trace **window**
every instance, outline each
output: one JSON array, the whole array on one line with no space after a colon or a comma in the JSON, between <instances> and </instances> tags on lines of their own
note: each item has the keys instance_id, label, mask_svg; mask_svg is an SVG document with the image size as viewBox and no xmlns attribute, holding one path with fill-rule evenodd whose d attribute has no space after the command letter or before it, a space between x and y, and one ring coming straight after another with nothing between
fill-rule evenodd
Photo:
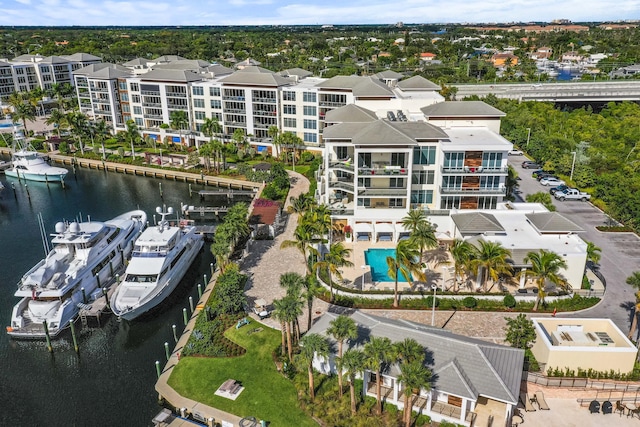
<instances>
[{"instance_id":1,"label":"window","mask_svg":"<svg viewBox=\"0 0 640 427\"><path fill-rule=\"evenodd\" d=\"M434 184L435 171L419 170L421 171L414 171L412 174L412 184L416 185L427 184Z\"/></svg>"},{"instance_id":2,"label":"window","mask_svg":"<svg viewBox=\"0 0 640 427\"><path fill-rule=\"evenodd\" d=\"M340 147L336 147L336 150L337 158L343 160L348 159L348 147L344 146L338 146Z\"/></svg>"},{"instance_id":3,"label":"window","mask_svg":"<svg viewBox=\"0 0 640 427\"><path fill-rule=\"evenodd\" d=\"M403 199L399 198L390 198L389 201L389 207L396 207L400 208L403 207L404 203L403 204Z\"/></svg>"},{"instance_id":4,"label":"window","mask_svg":"<svg viewBox=\"0 0 640 427\"><path fill-rule=\"evenodd\" d=\"M200 99L194 98L193 100L193 104L194 108L204 108L205 106L205 104L204 99Z\"/></svg>"},{"instance_id":5,"label":"window","mask_svg":"<svg viewBox=\"0 0 640 427\"><path fill-rule=\"evenodd\" d=\"M142 118L135 118L135 122L138 127L144 127L144 122Z\"/></svg>"},{"instance_id":6,"label":"window","mask_svg":"<svg viewBox=\"0 0 640 427\"><path fill-rule=\"evenodd\" d=\"M124 91L125 90L127 89L126 84L126 82L125 81L121 81L117 84L119 85L119 89Z\"/></svg>"},{"instance_id":7,"label":"window","mask_svg":"<svg viewBox=\"0 0 640 427\"><path fill-rule=\"evenodd\" d=\"M140 103L141 101L140 95L134 95L136 94L132 95L131 101L134 103Z\"/></svg>"},{"instance_id":8,"label":"window","mask_svg":"<svg viewBox=\"0 0 640 427\"><path fill-rule=\"evenodd\" d=\"M295 115L296 113L296 107L295 105L285 104L283 106L283 112L284 114L288 114Z\"/></svg>"},{"instance_id":9,"label":"window","mask_svg":"<svg viewBox=\"0 0 640 427\"><path fill-rule=\"evenodd\" d=\"M120 95L121 101L128 102L129 100L129 98L128 93L121 93L121 97Z\"/></svg>"},{"instance_id":10,"label":"window","mask_svg":"<svg viewBox=\"0 0 640 427\"><path fill-rule=\"evenodd\" d=\"M391 165L405 167L405 153L391 153Z\"/></svg>"},{"instance_id":11,"label":"window","mask_svg":"<svg viewBox=\"0 0 640 427\"><path fill-rule=\"evenodd\" d=\"M204 94L204 88L201 86L193 86L192 89L192 94L195 96L203 96Z\"/></svg>"},{"instance_id":12,"label":"window","mask_svg":"<svg viewBox=\"0 0 640 427\"><path fill-rule=\"evenodd\" d=\"M317 143L317 134L313 133L305 132L303 138L304 142Z\"/></svg>"},{"instance_id":13,"label":"window","mask_svg":"<svg viewBox=\"0 0 640 427\"><path fill-rule=\"evenodd\" d=\"M358 206L365 207L370 207L371 205L371 199L369 198L358 198L357 203Z\"/></svg>"},{"instance_id":14,"label":"window","mask_svg":"<svg viewBox=\"0 0 640 427\"><path fill-rule=\"evenodd\" d=\"M317 129L317 122L316 120L304 119L304 124L303 122L304 128L305 129Z\"/></svg>"},{"instance_id":15,"label":"window","mask_svg":"<svg viewBox=\"0 0 640 427\"><path fill-rule=\"evenodd\" d=\"M358 187L363 187L367 188L371 186L371 178L359 178L358 181Z\"/></svg>"},{"instance_id":16,"label":"window","mask_svg":"<svg viewBox=\"0 0 640 427\"><path fill-rule=\"evenodd\" d=\"M443 178L443 182L442 186L443 188L452 189L461 189L462 187L462 177L460 176L444 176Z\"/></svg>"},{"instance_id":17,"label":"window","mask_svg":"<svg viewBox=\"0 0 640 427\"><path fill-rule=\"evenodd\" d=\"M435 164L436 152L436 146L427 146L425 147L414 147L413 156L413 164L430 165Z\"/></svg>"},{"instance_id":18,"label":"window","mask_svg":"<svg viewBox=\"0 0 640 427\"><path fill-rule=\"evenodd\" d=\"M446 196L441 198L441 205L440 209L451 209L456 208L456 209L460 207L460 196Z\"/></svg>"},{"instance_id":19,"label":"window","mask_svg":"<svg viewBox=\"0 0 640 427\"><path fill-rule=\"evenodd\" d=\"M206 116L205 112L201 111L194 111L195 119L198 120L203 120L207 117Z\"/></svg>"},{"instance_id":20,"label":"window","mask_svg":"<svg viewBox=\"0 0 640 427\"><path fill-rule=\"evenodd\" d=\"M482 176L480 180L480 188L498 188L500 183L500 177L496 176Z\"/></svg>"},{"instance_id":21,"label":"window","mask_svg":"<svg viewBox=\"0 0 640 427\"><path fill-rule=\"evenodd\" d=\"M315 117L317 114L316 107L314 106L304 106L303 109L303 114L306 116L311 116Z\"/></svg>"},{"instance_id":22,"label":"window","mask_svg":"<svg viewBox=\"0 0 640 427\"><path fill-rule=\"evenodd\" d=\"M283 117L283 127L294 128L296 128L297 125L296 120L295 118L289 118L285 117L284 119Z\"/></svg>"},{"instance_id":23,"label":"window","mask_svg":"<svg viewBox=\"0 0 640 427\"><path fill-rule=\"evenodd\" d=\"M213 99L210 102L210 104L211 108L216 109L220 109L222 108L222 104L221 100Z\"/></svg>"},{"instance_id":24,"label":"window","mask_svg":"<svg viewBox=\"0 0 640 427\"><path fill-rule=\"evenodd\" d=\"M130 111L130 106L127 104L123 104L122 107L122 111L126 113L129 113Z\"/></svg>"},{"instance_id":25,"label":"window","mask_svg":"<svg viewBox=\"0 0 640 427\"><path fill-rule=\"evenodd\" d=\"M134 106L134 114L138 115L142 115L142 108L139 106Z\"/></svg>"},{"instance_id":26,"label":"window","mask_svg":"<svg viewBox=\"0 0 640 427\"><path fill-rule=\"evenodd\" d=\"M416 204L429 204L433 203L433 190L415 190L411 192L411 203Z\"/></svg>"},{"instance_id":27,"label":"window","mask_svg":"<svg viewBox=\"0 0 640 427\"><path fill-rule=\"evenodd\" d=\"M316 97L316 93L314 92L303 92L303 102L310 102L315 103L317 98Z\"/></svg>"},{"instance_id":28,"label":"window","mask_svg":"<svg viewBox=\"0 0 640 427\"><path fill-rule=\"evenodd\" d=\"M295 101L296 99L296 92L290 91L283 91L283 100L286 101Z\"/></svg>"},{"instance_id":29,"label":"window","mask_svg":"<svg viewBox=\"0 0 640 427\"><path fill-rule=\"evenodd\" d=\"M451 152L449 153L444 153L444 168L451 169L463 169L464 163L464 152Z\"/></svg>"},{"instance_id":30,"label":"window","mask_svg":"<svg viewBox=\"0 0 640 427\"><path fill-rule=\"evenodd\" d=\"M389 187L392 188L403 188L404 186L404 178L390 178L389 181Z\"/></svg>"},{"instance_id":31,"label":"window","mask_svg":"<svg viewBox=\"0 0 640 427\"><path fill-rule=\"evenodd\" d=\"M210 96L214 96L218 97L221 95L220 88L218 87L210 87L209 90Z\"/></svg>"},{"instance_id":32,"label":"window","mask_svg":"<svg viewBox=\"0 0 640 427\"><path fill-rule=\"evenodd\" d=\"M496 169L500 168L502 165L502 153L490 153L484 152L483 157L482 164L483 168Z\"/></svg>"},{"instance_id":33,"label":"window","mask_svg":"<svg viewBox=\"0 0 640 427\"><path fill-rule=\"evenodd\" d=\"M131 83L130 85L132 93L133 92L138 92L140 91L138 83Z\"/></svg>"},{"instance_id":34,"label":"window","mask_svg":"<svg viewBox=\"0 0 640 427\"><path fill-rule=\"evenodd\" d=\"M497 197L479 197L478 200L478 209L495 209L497 204Z\"/></svg>"}]
</instances>

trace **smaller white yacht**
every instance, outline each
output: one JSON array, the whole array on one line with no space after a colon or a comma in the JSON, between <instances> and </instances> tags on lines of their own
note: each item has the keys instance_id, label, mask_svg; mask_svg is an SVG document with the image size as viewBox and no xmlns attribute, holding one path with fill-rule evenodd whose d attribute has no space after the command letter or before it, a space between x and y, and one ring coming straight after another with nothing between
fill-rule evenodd
<instances>
[{"instance_id":1,"label":"smaller white yacht","mask_svg":"<svg viewBox=\"0 0 640 427\"><path fill-rule=\"evenodd\" d=\"M193 262L203 245L203 239L201 235L197 234L194 226L190 225L185 221L178 221L177 225L170 224L166 217L175 213L171 207L167 210L158 207L156 211L162 218L157 226L147 228L136 241L131 260L124 275L123 280L114 293L111 304L112 311L121 319L132 320L154 308L170 295L177 286Z\"/></svg>"},{"instance_id":2,"label":"smaller white yacht","mask_svg":"<svg viewBox=\"0 0 640 427\"><path fill-rule=\"evenodd\" d=\"M123 265L133 250L133 243L146 226L147 216L143 210L133 210L106 222L91 221L81 222L60 222L56 224L52 240L53 249L49 250L46 244L47 256L26 273L19 283L15 296L22 298L13 308L11 323L6 332L14 338L39 339L45 338L45 321L51 337L55 337L75 319L81 308L88 308L92 302L101 297L103 287L111 287L115 281L115 275ZM40 231L44 233L42 222Z\"/></svg>"},{"instance_id":3,"label":"smaller white yacht","mask_svg":"<svg viewBox=\"0 0 640 427\"><path fill-rule=\"evenodd\" d=\"M6 169L5 174L10 177L14 177L32 181L47 182L62 182L68 172L68 169L52 166L45 161L45 159L26 142L24 135L17 127L14 127L13 142L13 149L10 168Z\"/></svg>"}]
</instances>

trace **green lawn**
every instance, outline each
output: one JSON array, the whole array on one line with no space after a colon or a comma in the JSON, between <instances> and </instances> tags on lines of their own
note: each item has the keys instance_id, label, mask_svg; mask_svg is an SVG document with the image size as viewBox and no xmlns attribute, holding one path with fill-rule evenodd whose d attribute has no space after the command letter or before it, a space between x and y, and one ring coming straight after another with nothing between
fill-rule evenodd
<instances>
[{"instance_id":1,"label":"green lawn","mask_svg":"<svg viewBox=\"0 0 640 427\"><path fill-rule=\"evenodd\" d=\"M318 426L315 422L300 409L296 397L296 391L292 383L277 371L272 358L272 351L277 348L281 340L280 332L263 326L252 320L250 324L239 329L231 328L225 334L228 338L246 348L247 352L244 356L232 358L209 358L183 357L174 369L168 384L182 395L205 404L242 417L250 416L269 421L272 426ZM214 395L215 390L228 379L234 379L241 382L245 389L235 401ZM258 327L263 327L262 331L250 334L248 332Z\"/></svg>"}]
</instances>

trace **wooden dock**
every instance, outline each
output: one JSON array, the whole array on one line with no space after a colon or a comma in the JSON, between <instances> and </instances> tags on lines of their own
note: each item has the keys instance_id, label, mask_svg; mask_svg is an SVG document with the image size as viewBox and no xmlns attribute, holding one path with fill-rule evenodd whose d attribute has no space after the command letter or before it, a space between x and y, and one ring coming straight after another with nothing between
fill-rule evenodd
<instances>
[{"instance_id":1,"label":"wooden dock","mask_svg":"<svg viewBox=\"0 0 640 427\"><path fill-rule=\"evenodd\" d=\"M202 217L213 214L213 215L218 216L222 213L226 213L230 208L226 206L217 207L201 206L183 206L183 211L186 217L189 218L193 215L198 215Z\"/></svg>"},{"instance_id":2,"label":"wooden dock","mask_svg":"<svg viewBox=\"0 0 640 427\"><path fill-rule=\"evenodd\" d=\"M218 190L201 190L198 192L200 199L204 199L207 196L225 196L231 200L234 196L247 196L252 197L256 195L256 191L232 190L227 190L222 189Z\"/></svg>"},{"instance_id":3,"label":"wooden dock","mask_svg":"<svg viewBox=\"0 0 640 427\"><path fill-rule=\"evenodd\" d=\"M111 313L110 306L107 305L107 301L103 295L94 301L87 305L89 307L80 309L77 317L80 321L83 329L84 328L95 326L100 327L102 326L102 318L109 315ZM110 304L111 303L113 295L117 287L115 279L107 288L107 296ZM124 269L121 269L120 274L124 273Z\"/></svg>"}]
</instances>

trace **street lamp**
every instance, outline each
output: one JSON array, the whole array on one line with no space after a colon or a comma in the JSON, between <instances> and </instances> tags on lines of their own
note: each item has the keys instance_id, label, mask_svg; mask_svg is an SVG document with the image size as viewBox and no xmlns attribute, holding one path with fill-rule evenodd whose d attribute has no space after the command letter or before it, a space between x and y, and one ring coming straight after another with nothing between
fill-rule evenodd
<instances>
[{"instance_id":1,"label":"street lamp","mask_svg":"<svg viewBox=\"0 0 640 427\"><path fill-rule=\"evenodd\" d=\"M576 156L577 152L575 151L570 153L573 154L573 158L572 163L570 175L570 180L573 181L573 176L575 165L576 160Z\"/></svg>"},{"instance_id":2,"label":"street lamp","mask_svg":"<svg viewBox=\"0 0 640 427\"><path fill-rule=\"evenodd\" d=\"M527 128L528 133L527 137L526 146L528 147L529 145L531 132L531 128Z\"/></svg>"},{"instance_id":3,"label":"street lamp","mask_svg":"<svg viewBox=\"0 0 640 427\"><path fill-rule=\"evenodd\" d=\"M432 319L431 326L435 326L435 317L436 297L436 293L437 287L435 284L431 286L431 287L433 291L432 311Z\"/></svg>"}]
</instances>

